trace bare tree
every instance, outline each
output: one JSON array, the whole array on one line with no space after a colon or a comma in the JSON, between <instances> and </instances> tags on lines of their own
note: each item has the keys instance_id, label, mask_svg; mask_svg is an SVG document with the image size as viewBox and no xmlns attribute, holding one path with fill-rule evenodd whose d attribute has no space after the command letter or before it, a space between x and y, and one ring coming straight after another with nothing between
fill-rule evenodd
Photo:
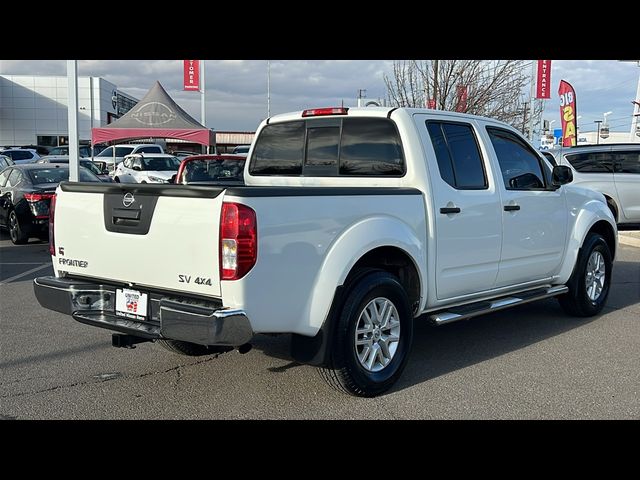
<instances>
[{"instance_id":1,"label":"bare tree","mask_svg":"<svg viewBox=\"0 0 640 480\"><path fill-rule=\"evenodd\" d=\"M528 127L528 119L531 114L528 110L528 87L530 80L527 68L531 64L520 60L491 61L473 60L405 60L394 61L392 74L384 76L389 102L395 106L418 107L429 107L429 101L434 102L437 109L463 112L491 117L510 124L524 132ZM542 111L542 101L535 101L533 111L534 126L538 124Z\"/></svg>"}]
</instances>

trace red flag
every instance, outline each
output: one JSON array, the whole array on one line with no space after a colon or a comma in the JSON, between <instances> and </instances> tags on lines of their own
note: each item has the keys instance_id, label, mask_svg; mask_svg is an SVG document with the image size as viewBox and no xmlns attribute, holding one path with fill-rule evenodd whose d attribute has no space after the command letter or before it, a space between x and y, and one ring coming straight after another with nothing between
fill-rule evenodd
<instances>
[{"instance_id":1,"label":"red flag","mask_svg":"<svg viewBox=\"0 0 640 480\"><path fill-rule=\"evenodd\" d=\"M466 112L467 108L467 104L468 92L467 87L463 85L458 85L456 90L457 98L457 102L455 110L457 112Z\"/></svg>"},{"instance_id":2,"label":"red flag","mask_svg":"<svg viewBox=\"0 0 640 480\"><path fill-rule=\"evenodd\" d=\"M551 71L551 60L538 60L537 76L537 80L536 99L550 99Z\"/></svg>"},{"instance_id":3,"label":"red flag","mask_svg":"<svg viewBox=\"0 0 640 480\"><path fill-rule=\"evenodd\" d=\"M577 118L576 97L574 89L568 82L561 80L558 92L560 96L560 109L562 126L563 146L577 146Z\"/></svg>"},{"instance_id":4,"label":"red flag","mask_svg":"<svg viewBox=\"0 0 640 480\"><path fill-rule=\"evenodd\" d=\"M184 60L184 90L192 91L195 90L195 91L199 90L199 60Z\"/></svg>"}]
</instances>

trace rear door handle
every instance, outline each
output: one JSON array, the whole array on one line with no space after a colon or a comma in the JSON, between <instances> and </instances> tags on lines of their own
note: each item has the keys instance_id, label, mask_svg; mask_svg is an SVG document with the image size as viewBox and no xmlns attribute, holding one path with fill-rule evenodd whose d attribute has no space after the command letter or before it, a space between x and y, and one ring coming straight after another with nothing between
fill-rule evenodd
<instances>
[{"instance_id":1,"label":"rear door handle","mask_svg":"<svg viewBox=\"0 0 640 480\"><path fill-rule=\"evenodd\" d=\"M520 210L520 206L518 205L505 205L504 207L504 211L516 211Z\"/></svg>"},{"instance_id":2,"label":"rear door handle","mask_svg":"<svg viewBox=\"0 0 640 480\"><path fill-rule=\"evenodd\" d=\"M461 209L458 207L441 207L440 209L440 213L443 214L456 214L461 212Z\"/></svg>"}]
</instances>

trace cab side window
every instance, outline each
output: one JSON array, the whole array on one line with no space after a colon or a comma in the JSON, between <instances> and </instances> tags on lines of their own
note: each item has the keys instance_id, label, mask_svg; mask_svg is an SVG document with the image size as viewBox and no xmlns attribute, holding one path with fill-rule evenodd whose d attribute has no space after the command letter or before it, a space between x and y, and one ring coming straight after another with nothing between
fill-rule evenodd
<instances>
[{"instance_id":1,"label":"cab side window","mask_svg":"<svg viewBox=\"0 0 640 480\"><path fill-rule=\"evenodd\" d=\"M12 169L10 169L3 171L0 175L0 187L4 187L10 174L12 171Z\"/></svg>"},{"instance_id":2,"label":"cab side window","mask_svg":"<svg viewBox=\"0 0 640 480\"><path fill-rule=\"evenodd\" d=\"M510 131L492 127L487 127L487 131L489 135L500 165L505 187L508 190L538 190L546 188L545 177L542 170L541 160L526 142Z\"/></svg>"},{"instance_id":3,"label":"cab side window","mask_svg":"<svg viewBox=\"0 0 640 480\"><path fill-rule=\"evenodd\" d=\"M16 169L13 169L8 179L6 186L9 187L14 187L18 185L22 180L22 176L20 171Z\"/></svg>"}]
</instances>

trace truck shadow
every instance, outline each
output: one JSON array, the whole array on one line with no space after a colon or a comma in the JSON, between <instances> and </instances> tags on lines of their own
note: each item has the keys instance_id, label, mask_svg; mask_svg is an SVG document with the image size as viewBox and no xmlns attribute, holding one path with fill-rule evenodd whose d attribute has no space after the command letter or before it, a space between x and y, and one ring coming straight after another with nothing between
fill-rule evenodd
<instances>
[{"instance_id":1,"label":"truck shadow","mask_svg":"<svg viewBox=\"0 0 640 480\"><path fill-rule=\"evenodd\" d=\"M416 320L414 326L414 336L412 350L406 368L398 382L391 392L399 391L440 376L523 348L598 320L602 317L578 318L567 316L555 299L549 299L439 327L435 327L425 320ZM640 264L633 262L616 262L610 294L603 314L636 305L640 313ZM289 351L289 335L271 336L259 335L254 338L254 347L267 355L290 361L282 366L268 368L273 373L283 373L299 365L291 359Z\"/></svg>"}]
</instances>

